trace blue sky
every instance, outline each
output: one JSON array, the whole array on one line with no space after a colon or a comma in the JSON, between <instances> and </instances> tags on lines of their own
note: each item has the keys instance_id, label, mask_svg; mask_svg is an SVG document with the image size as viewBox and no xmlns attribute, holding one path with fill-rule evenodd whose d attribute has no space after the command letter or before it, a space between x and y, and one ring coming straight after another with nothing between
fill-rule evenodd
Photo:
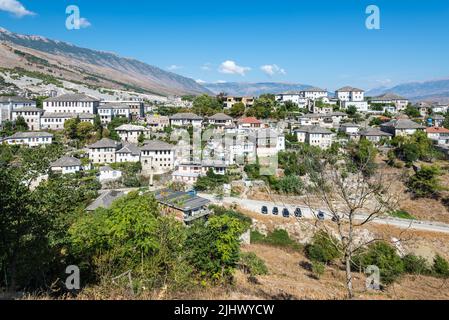
<instances>
[{"instance_id":1,"label":"blue sky","mask_svg":"<svg viewBox=\"0 0 449 320\"><path fill-rule=\"evenodd\" d=\"M0 0L0 26L17 33L36 34L90 48L114 52L127 57L132 57L157 66L195 79L210 82L222 81L255 82L277 81L310 84L333 90L344 85L352 85L367 89L382 86L390 86L405 82L449 78L449 0L415 0L316 0L312 1L292 0L228 0L190 1L166 0L162 1L120 0ZM79 6L82 15L91 25L78 31L65 29L66 7L72 4ZM365 27L366 7L373 4L380 8L381 30L369 30Z\"/></svg>"}]
</instances>

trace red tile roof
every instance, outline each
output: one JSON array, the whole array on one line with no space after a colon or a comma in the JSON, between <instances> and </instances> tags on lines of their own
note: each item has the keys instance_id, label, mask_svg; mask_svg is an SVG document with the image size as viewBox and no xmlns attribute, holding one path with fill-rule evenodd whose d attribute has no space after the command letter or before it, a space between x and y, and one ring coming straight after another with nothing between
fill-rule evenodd
<instances>
[{"instance_id":1,"label":"red tile roof","mask_svg":"<svg viewBox=\"0 0 449 320\"><path fill-rule=\"evenodd\" d=\"M262 124L262 122L256 118L254 117L248 117L246 118L241 118L239 121L239 123L252 124Z\"/></svg>"},{"instance_id":2,"label":"red tile roof","mask_svg":"<svg viewBox=\"0 0 449 320\"><path fill-rule=\"evenodd\" d=\"M449 129L448 129L441 127L431 127L426 129L427 133L449 133Z\"/></svg>"}]
</instances>

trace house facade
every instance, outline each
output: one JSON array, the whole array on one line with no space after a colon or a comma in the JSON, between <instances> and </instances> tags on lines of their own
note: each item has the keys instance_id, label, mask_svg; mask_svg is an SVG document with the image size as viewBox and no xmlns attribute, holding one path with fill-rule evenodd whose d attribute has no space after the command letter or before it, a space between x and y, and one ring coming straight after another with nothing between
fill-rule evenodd
<instances>
[{"instance_id":1,"label":"house facade","mask_svg":"<svg viewBox=\"0 0 449 320\"><path fill-rule=\"evenodd\" d=\"M45 132L18 132L13 135L4 139L2 143L6 143L10 145L22 145L30 147L35 147L43 145L47 145L52 144L53 140L53 134Z\"/></svg>"},{"instance_id":2,"label":"house facade","mask_svg":"<svg viewBox=\"0 0 449 320\"><path fill-rule=\"evenodd\" d=\"M84 114L97 114L97 110L101 102L96 98L83 94L65 94L59 96L46 99L43 103L43 107L46 112L53 113L61 113Z\"/></svg>"},{"instance_id":3,"label":"house facade","mask_svg":"<svg viewBox=\"0 0 449 320\"><path fill-rule=\"evenodd\" d=\"M34 107L22 107L24 108L14 109L12 112L12 121L17 121L18 118L21 117L24 119L27 124L30 131L37 131L41 129L41 116L42 116L44 112L42 109Z\"/></svg>"},{"instance_id":4,"label":"house facade","mask_svg":"<svg viewBox=\"0 0 449 320\"><path fill-rule=\"evenodd\" d=\"M122 146L118 142L107 138L104 138L99 141L89 146L88 145L89 153L89 159L95 164L107 164L116 162L116 151Z\"/></svg>"}]
</instances>

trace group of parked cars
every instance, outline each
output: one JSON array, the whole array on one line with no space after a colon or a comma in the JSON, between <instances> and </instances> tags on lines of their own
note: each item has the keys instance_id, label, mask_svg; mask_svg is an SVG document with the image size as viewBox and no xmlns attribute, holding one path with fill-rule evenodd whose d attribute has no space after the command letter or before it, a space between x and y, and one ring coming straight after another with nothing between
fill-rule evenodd
<instances>
[{"instance_id":1,"label":"group of parked cars","mask_svg":"<svg viewBox=\"0 0 449 320\"><path fill-rule=\"evenodd\" d=\"M301 209L302 208L296 208L294 212L294 217L298 218L302 218L303 217L303 213ZM288 218L291 216L290 211L286 208L285 207L282 211L282 215L284 218ZM269 210L267 206L263 206L261 209L261 213L265 215L269 215ZM319 211L316 217L320 220L324 220L325 218L325 213L321 211ZM277 207L273 207L272 212L273 215L278 216L280 212L279 208Z\"/></svg>"}]
</instances>

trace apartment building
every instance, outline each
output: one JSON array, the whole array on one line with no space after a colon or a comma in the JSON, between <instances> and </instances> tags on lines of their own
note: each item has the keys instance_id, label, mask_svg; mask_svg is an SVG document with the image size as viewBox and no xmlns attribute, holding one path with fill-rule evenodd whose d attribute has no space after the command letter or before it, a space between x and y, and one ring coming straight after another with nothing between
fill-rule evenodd
<instances>
[{"instance_id":1,"label":"apartment building","mask_svg":"<svg viewBox=\"0 0 449 320\"><path fill-rule=\"evenodd\" d=\"M116 141L106 138L104 138L99 141L93 144L88 146L89 152L89 159L95 164L107 164L116 162L116 151L121 148L121 144Z\"/></svg>"},{"instance_id":2,"label":"apartment building","mask_svg":"<svg viewBox=\"0 0 449 320\"><path fill-rule=\"evenodd\" d=\"M166 143L162 141L155 140L151 140L146 143L141 149L141 155L142 171L146 174L161 174L166 173L174 169L175 157L175 148L173 145Z\"/></svg>"},{"instance_id":3,"label":"apartment building","mask_svg":"<svg viewBox=\"0 0 449 320\"><path fill-rule=\"evenodd\" d=\"M61 113L84 114L97 114L98 107L100 106L100 101L96 98L83 94L66 94L46 99L43 103L43 107L46 112L53 113Z\"/></svg>"},{"instance_id":4,"label":"apartment building","mask_svg":"<svg viewBox=\"0 0 449 320\"><path fill-rule=\"evenodd\" d=\"M317 126L305 126L294 130L300 143L304 143L308 144L312 146L320 147L322 149L328 149L332 145L335 134L327 129Z\"/></svg>"},{"instance_id":5,"label":"apartment building","mask_svg":"<svg viewBox=\"0 0 449 320\"><path fill-rule=\"evenodd\" d=\"M37 131L41 129L41 116L42 116L44 112L42 109L34 107L23 107L21 108L12 110L12 121L16 121L19 116L23 118L27 124L30 131Z\"/></svg>"},{"instance_id":6,"label":"apartment building","mask_svg":"<svg viewBox=\"0 0 449 320\"><path fill-rule=\"evenodd\" d=\"M252 107L254 105L255 99L254 97L244 97L226 96L228 97L224 97L224 101L223 105L224 109L228 109L232 108L235 104L239 103L243 103L244 104L246 108Z\"/></svg>"}]
</instances>

